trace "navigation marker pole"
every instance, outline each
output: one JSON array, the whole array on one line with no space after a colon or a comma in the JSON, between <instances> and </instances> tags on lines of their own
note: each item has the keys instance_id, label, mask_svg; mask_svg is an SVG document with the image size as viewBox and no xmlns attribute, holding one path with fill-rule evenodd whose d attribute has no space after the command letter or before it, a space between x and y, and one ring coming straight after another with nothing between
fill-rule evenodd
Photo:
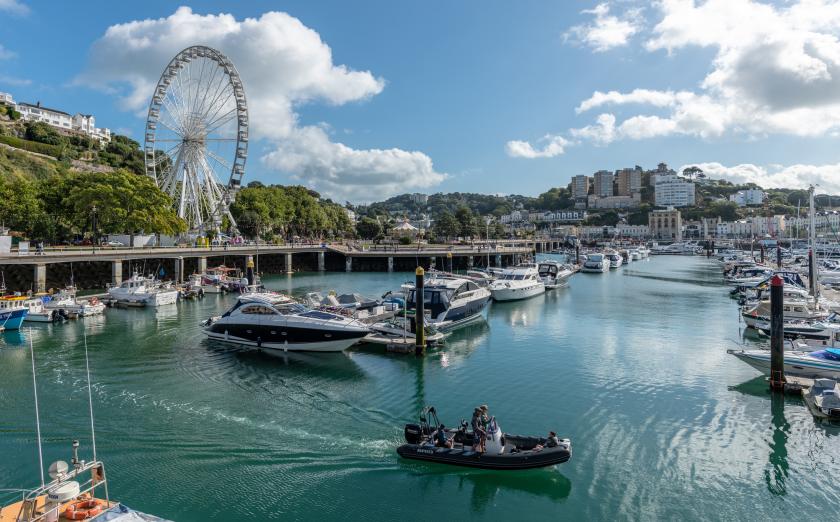
<instances>
[{"instance_id":1,"label":"navigation marker pole","mask_svg":"<svg viewBox=\"0 0 840 522\"><path fill-rule=\"evenodd\" d=\"M783 279L776 274L771 280L771 362L770 385L771 389L776 390L784 390L785 381L784 368L783 335L784 335L783 312Z\"/></svg>"},{"instance_id":2,"label":"navigation marker pole","mask_svg":"<svg viewBox=\"0 0 840 522\"><path fill-rule=\"evenodd\" d=\"M426 343L425 341L424 320L425 316L424 305L424 269L418 266L415 272L416 277L415 282L415 355L423 355L425 350Z\"/></svg>"}]
</instances>

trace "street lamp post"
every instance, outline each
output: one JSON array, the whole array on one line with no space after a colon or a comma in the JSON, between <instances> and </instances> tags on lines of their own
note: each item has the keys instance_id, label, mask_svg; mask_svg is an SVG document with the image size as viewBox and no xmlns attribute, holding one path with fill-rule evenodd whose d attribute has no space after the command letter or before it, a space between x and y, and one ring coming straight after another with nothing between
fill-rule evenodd
<instances>
[{"instance_id":1,"label":"street lamp post","mask_svg":"<svg viewBox=\"0 0 840 522\"><path fill-rule=\"evenodd\" d=\"M490 264L490 253L489 230L489 226L493 219L492 216L488 216L485 218L486 230L486 234L485 239L486 237L487 257L487 267L489 270Z\"/></svg>"},{"instance_id":2,"label":"street lamp post","mask_svg":"<svg viewBox=\"0 0 840 522\"><path fill-rule=\"evenodd\" d=\"M92 224L93 246L93 251L95 254L96 246L98 242L97 231L97 210L96 205L93 205L91 210L92 212Z\"/></svg>"}]
</instances>

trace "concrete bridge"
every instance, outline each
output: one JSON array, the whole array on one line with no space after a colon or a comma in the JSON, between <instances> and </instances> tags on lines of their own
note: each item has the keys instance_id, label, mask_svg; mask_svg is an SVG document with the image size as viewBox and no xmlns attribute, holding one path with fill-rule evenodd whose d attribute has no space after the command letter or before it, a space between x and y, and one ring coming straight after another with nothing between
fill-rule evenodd
<instances>
[{"instance_id":1,"label":"concrete bridge","mask_svg":"<svg viewBox=\"0 0 840 522\"><path fill-rule=\"evenodd\" d=\"M181 282L189 272L200 273L207 271L208 259L214 262L243 267L247 256L254 256L272 271L290 273L299 265L312 270L343 270L349 273L355 269L374 271L412 270L417 266L445 268L470 268L474 266L501 266L514 263L523 256L536 252L545 252L561 246L560 240L507 240L454 245L372 245L351 242L339 243L276 245L256 244L237 246L187 247L50 247L41 252L12 252L0 255L0 270L18 272L15 284L37 291L45 291L49 279L57 286L65 285L74 264L84 270L101 273L110 264L110 273L107 282L118 284L130 270L132 263L156 262L161 266L166 266L176 282ZM32 267L31 286L20 273L27 266ZM56 272L53 277L48 277L48 268ZM97 285L104 279L100 277L90 284Z\"/></svg>"}]
</instances>

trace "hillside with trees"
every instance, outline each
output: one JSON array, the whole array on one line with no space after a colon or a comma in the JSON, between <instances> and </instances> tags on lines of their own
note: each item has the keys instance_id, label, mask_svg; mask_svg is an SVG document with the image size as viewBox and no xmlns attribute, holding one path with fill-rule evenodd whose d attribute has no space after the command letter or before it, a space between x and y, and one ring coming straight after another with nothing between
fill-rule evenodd
<instances>
[{"instance_id":1,"label":"hillside with trees","mask_svg":"<svg viewBox=\"0 0 840 522\"><path fill-rule=\"evenodd\" d=\"M316 192L301 186L264 185L259 182L251 182L247 187L239 191L231 208L231 212L241 232L246 236L278 241L295 237L308 238L326 238L352 236L355 231L344 207L322 197Z\"/></svg>"}]
</instances>

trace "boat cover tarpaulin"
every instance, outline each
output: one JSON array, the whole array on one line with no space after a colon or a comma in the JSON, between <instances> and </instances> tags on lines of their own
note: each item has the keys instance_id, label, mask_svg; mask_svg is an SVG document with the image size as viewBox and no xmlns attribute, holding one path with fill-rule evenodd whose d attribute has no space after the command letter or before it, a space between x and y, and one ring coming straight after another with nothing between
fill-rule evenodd
<instances>
[{"instance_id":1,"label":"boat cover tarpaulin","mask_svg":"<svg viewBox=\"0 0 840 522\"><path fill-rule=\"evenodd\" d=\"M132 522L172 522L172 521L143 513L133 510L121 504L106 511L97 517L97 521Z\"/></svg>"},{"instance_id":2,"label":"boat cover tarpaulin","mask_svg":"<svg viewBox=\"0 0 840 522\"><path fill-rule=\"evenodd\" d=\"M801 277L797 272L787 271L779 271L758 284L755 288L762 290L769 288L772 278L776 276L781 277L785 285L793 286L805 289L805 284Z\"/></svg>"}]
</instances>

